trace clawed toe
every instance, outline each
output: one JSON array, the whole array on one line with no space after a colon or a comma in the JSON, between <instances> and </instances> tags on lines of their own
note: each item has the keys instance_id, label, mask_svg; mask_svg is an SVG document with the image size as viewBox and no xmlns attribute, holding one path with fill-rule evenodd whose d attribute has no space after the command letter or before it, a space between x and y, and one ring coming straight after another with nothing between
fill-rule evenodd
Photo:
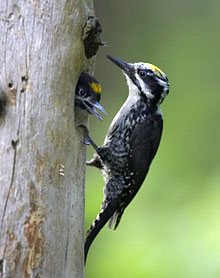
<instances>
[{"instance_id":1,"label":"clawed toe","mask_svg":"<svg viewBox=\"0 0 220 278\"><path fill-rule=\"evenodd\" d=\"M91 145L95 148L93 149L97 149L98 148L96 144L94 142L89 135L89 131L87 127L83 125L79 125L78 128L81 128L83 130L83 134L84 136L83 141L80 142L86 145Z\"/></svg>"}]
</instances>

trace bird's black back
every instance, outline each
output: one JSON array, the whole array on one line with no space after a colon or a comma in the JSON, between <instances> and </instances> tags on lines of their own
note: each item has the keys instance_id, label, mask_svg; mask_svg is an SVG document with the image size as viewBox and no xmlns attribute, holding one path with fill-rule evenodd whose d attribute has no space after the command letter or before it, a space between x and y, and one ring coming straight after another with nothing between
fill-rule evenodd
<instances>
[{"instance_id":1,"label":"bird's black back","mask_svg":"<svg viewBox=\"0 0 220 278\"><path fill-rule=\"evenodd\" d=\"M88 164L101 168L104 173L105 182L104 197L102 209L91 226L88 232L85 244L85 260L88 253L89 247L103 226L110 220L110 227L114 226L115 230L119 223L124 210L135 196L143 182L149 169L151 163L157 151L161 137L163 125L162 117L157 107L152 108L141 98L125 111L123 106L110 127L103 146L97 149L97 154L93 160ZM101 167L96 166L101 164ZM120 113L124 115L122 117Z\"/></svg>"},{"instance_id":2,"label":"bird's black back","mask_svg":"<svg viewBox=\"0 0 220 278\"><path fill-rule=\"evenodd\" d=\"M124 210L132 200L135 196L144 181L149 169L151 163L156 153L159 146L162 133L163 125L163 121L161 115L154 114L148 116L144 121L136 126L133 131L131 135L130 142L130 148L128 158L128 164L126 168L125 175L127 177L126 181L129 186L124 187L121 196L118 208L113 218L117 218L114 229L116 229L119 223Z\"/></svg>"},{"instance_id":3,"label":"bird's black back","mask_svg":"<svg viewBox=\"0 0 220 278\"><path fill-rule=\"evenodd\" d=\"M115 211L114 215L110 222L110 227L114 223L119 214L121 214L134 197L142 184L145 178L159 145L161 137L163 125L162 117L158 109L154 109L143 101L145 100L141 98L131 106L124 118L119 117L110 128L106 138L104 146L99 149L106 151L104 155L100 154L99 158L103 166L106 183L105 190L105 197L103 203L104 208L108 202L111 202L112 198L119 199L119 204ZM116 228L119 222L119 217L117 223Z\"/></svg>"}]
</instances>

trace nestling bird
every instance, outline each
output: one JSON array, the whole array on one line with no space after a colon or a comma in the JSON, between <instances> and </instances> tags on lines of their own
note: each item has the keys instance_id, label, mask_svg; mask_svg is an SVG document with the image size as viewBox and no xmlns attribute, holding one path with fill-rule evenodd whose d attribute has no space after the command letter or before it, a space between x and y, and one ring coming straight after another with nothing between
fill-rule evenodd
<instances>
[{"instance_id":1,"label":"nestling bird","mask_svg":"<svg viewBox=\"0 0 220 278\"><path fill-rule=\"evenodd\" d=\"M95 148L96 152L93 159L86 164L94 166L102 170L105 179L104 198L100 212L89 229L86 239L85 246L85 262L91 244L104 225L110 220L109 226L116 229L121 219L123 212L135 196L142 184L145 178L160 143L163 125L163 121L160 106L169 91L169 84L168 79L164 73L157 67L148 63L128 63L108 55L107 58L119 67L123 72L126 77L129 89L129 94L127 99L113 120L106 136L102 147L97 147L89 135L85 126L84 129L85 144L90 144Z\"/></svg>"},{"instance_id":2,"label":"nestling bird","mask_svg":"<svg viewBox=\"0 0 220 278\"><path fill-rule=\"evenodd\" d=\"M90 75L86 72L82 72L80 76L76 87L75 100L75 104L82 109L86 110L89 114L93 114L100 120L102 120L102 117L97 110L97 109L103 113L103 114L107 114L106 113L105 109L101 106L99 102L101 97L101 86L99 82L92 76Z\"/></svg>"}]
</instances>

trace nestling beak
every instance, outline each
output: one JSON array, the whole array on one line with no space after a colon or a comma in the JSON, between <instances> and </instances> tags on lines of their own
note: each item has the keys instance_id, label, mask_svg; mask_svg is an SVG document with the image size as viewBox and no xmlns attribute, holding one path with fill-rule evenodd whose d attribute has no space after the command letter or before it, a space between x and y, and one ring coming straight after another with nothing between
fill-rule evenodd
<instances>
[{"instance_id":1,"label":"nestling beak","mask_svg":"<svg viewBox=\"0 0 220 278\"><path fill-rule=\"evenodd\" d=\"M124 73L132 79L132 77L134 74L134 69L132 65L117 58L114 58L109 55L107 55L107 58L120 68Z\"/></svg>"},{"instance_id":2,"label":"nestling beak","mask_svg":"<svg viewBox=\"0 0 220 278\"><path fill-rule=\"evenodd\" d=\"M103 108L99 102L96 102L92 105L104 114L107 115L107 113L104 108Z\"/></svg>"},{"instance_id":3,"label":"nestling beak","mask_svg":"<svg viewBox=\"0 0 220 278\"><path fill-rule=\"evenodd\" d=\"M89 98L82 98L78 96L77 95L75 99L76 105L77 105L81 108L86 110L88 113L93 114L100 120L102 120L102 117L99 112L99 111L101 112L106 115L107 115L106 111L105 110L98 101L95 101L95 100L88 97ZM96 110L100 110L98 111Z\"/></svg>"},{"instance_id":4,"label":"nestling beak","mask_svg":"<svg viewBox=\"0 0 220 278\"><path fill-rule=\"evenodd\" d=\"M94 103L91 103L90 110L89 112L92 114L96 115L96 117L100 120L102 120L102 117L97 110L97 109L103 113L104 115L108 115L107 114L105 110L98 101Z\"/></svg>"}]
</instances>

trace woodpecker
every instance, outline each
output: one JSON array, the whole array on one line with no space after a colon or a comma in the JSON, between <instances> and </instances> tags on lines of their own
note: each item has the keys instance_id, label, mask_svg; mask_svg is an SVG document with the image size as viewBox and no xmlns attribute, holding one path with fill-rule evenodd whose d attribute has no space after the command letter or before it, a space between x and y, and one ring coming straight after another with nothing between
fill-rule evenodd
<instances>
[{"instance_id":1,"label":"woodpecker","mask_svg":"<svg viewBox=\"0 0 220 278\"><path fill-rule=\"evenodd\" d=\"M97 110L97 109L103 113L103 114L107 114L106 113L105 109L101 106L99 102L101 97L101 86L99 82L92 76L90 75L86 72L82 72L80 76L76 87L75 98L75 104L82 109L86 110L89 114L93 114L100 120L102 120L102 117Z\"/></svg>"},{"instance_id":2,"label":"woodpecker","mask_svg":"<svg viewBox=\"0 0 220 278\"><path fill-rule=\"evenodd\" d=\"M169 84L168 79L165 74L157 67L149 63L128 63L116 58L107 55L107 58L120 68L126 77L129 89L129 94L125 102L113 120L110 126L102 147L97 147L89 135L86 127L83 127L85 144L94 146L96 152L93 159L86 164L97 167L102 170L105 182L104 197L101 210L88 231L85 243L85 262L91 244L105 224L109 221L110 228L116 229L119 224L123 213L125 209L133 199L140 188L148 172L151 163L156 153L160 143L163 126L163 121L160 106L165 97L169 92Z\"/></svg>"}]
</instances>

